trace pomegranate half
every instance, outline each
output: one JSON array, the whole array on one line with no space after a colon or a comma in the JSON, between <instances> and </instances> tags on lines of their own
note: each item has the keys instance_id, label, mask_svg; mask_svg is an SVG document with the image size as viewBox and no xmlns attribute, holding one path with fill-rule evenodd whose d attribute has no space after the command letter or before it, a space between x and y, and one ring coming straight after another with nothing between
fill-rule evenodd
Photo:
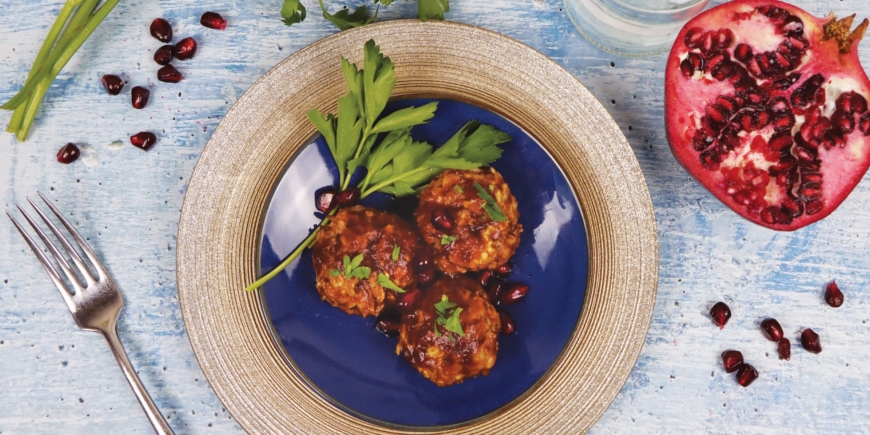
<instances>
[{"instance_id":1,"label":"pomegranate half","mask_svg":"<svg viewBox=\"0 0 870 435\"><path fill-rule=\"evenodd\" d=\"M775 230L792 231L825 218L844 201L870 166L870 81L859 63L857 44L868 28L867 18L851 32L854 15L838 21L833 15L819 19L792 5L770 0L735 0L711 9L689 21L678 36L668 59L666 73L666 130L673 154L689 173L723 202L748 220Z\"/></svg>"}]
</instances>

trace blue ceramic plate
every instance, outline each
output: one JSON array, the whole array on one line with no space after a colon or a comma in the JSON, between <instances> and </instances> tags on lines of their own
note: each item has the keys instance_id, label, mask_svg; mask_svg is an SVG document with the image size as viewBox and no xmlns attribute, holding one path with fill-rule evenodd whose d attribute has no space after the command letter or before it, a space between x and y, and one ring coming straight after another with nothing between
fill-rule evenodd
<instances>
[{"instance_id":1,"label":"blue ceramic plate","mask_svg":"<svg viewBox=\"0 0 870 435\"><path fill-rule=\"evenodd\" d=\"M499 337L499 356L489 375L466 380L463 384L440 388L423 377L394 351L397 340L375 331L373 317L350 316L321 300L316 290L310 250L263 287L262 296L278 342L283 346L288 362L309 385L337 407L366 420L392 426L427 427L453 425L489 415L522 396L540 381L561 355L579 319L584 300L588 271L588 247L583 218L570 184L550 155L519 127L492 112L461 102L440 99L436 115L429 124L415 127L413 138L439 145L472 118L505 131L514 139L502 145L504 156L492 165L503 175L519 204L520 221L524 228L519 247L513 259L514 270L508 281L526 283L532 288L525 299L506 308L516 321L516 333ZM338 173L324 141L319 138L299 150L276 187L270 201L262 235L261 268L265 274L289 254L319 220L314 209L314 190L337 183ZM409 217L414 207L414 199L398 201L385 195L371 195L364 204ZM392 102L384 114L411 105L421 105L433 100L417 99Z\"/></svg>"}]
</instances>

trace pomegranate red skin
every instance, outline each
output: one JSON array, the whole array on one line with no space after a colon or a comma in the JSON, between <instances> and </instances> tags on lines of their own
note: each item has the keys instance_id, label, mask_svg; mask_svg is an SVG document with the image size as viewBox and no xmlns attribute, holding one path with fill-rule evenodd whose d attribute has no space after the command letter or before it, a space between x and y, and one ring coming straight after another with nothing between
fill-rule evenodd
<instances>
[{"instance_id":1,"label":"pomegranate red skin","mask_svg":"<svg viewBox=\"0 0 870 435\"><path fill-rule=\"evenodd\" d=\"M705 88L686 86L686 77L680 67L689 50L685 44L687 35L694 29L712 30L732 28L735 15L764 5L783 9L803 22L804 39L810 42L809 55L804 55L800 67L792 71L801 75L792 87L796 87L818 72L822 73L826 81L831 77L847 77L854 81L861 94L866 97L870 96L870 82L858 59L858 40L854 41L849 50L843 54L839 49L837 39L822 40L823 25L833 20L833 17L817 18L792 5L778 1L762 0L735 0L718 6L698 15L687 23L677 37L668 59L666 70L665 95L666 130L671 149L676 159L692 176L721 201L745 218L757 224L779 231L793 231L823 219L836 209L854 188L870 166L870 138L860 134L858 126L848 137L851 158L841 152L833 158L834 165L825 165L833 153L822 159L822 173L824 177L823 198L824 205L812 214L803 213L787 223L771 223L770 214L764 220L761 213L738 202L724 187L722 174L705 168L692 144L694 128L690 128L690 113L694 111L703 116L705 107L713 101L717 95L727 95L728 78L721 82L709 77L707 79L712 85ZM740 45L750 36L734 33L732 42L727 50L733 60L746 57L745 47ZM709 76L711 68L708 60L706 67ZM697 65L696 59L688 59Z\"/></svg>"}]
</instances>

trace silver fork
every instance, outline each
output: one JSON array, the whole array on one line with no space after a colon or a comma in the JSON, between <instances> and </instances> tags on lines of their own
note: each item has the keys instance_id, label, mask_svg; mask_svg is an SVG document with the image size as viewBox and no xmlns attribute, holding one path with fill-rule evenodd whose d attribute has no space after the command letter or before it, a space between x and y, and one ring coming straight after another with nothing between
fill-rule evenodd
<instances>
[{"instance_id":1,"label":"silver fork","mask_svg":"<svg viewBox=\"0 0 870 435\"><path fill-rule=\"evenodd\" d=\"M6 213L37 257L59 290L69 309L77 325L82 329L100 333L106 339L113 354L146 414L154 429L160 435L174 433L155 405L130 364L122 344L117 335L116 324L123 302L121 293L109 274L93 251L75 229L49 201L43 194L37 193L67 230L88 258L99 279L95 279L79 254L40 208L28 196L27 200L50 229L72 259L81 275L86 280L86 286L82 284L61 252L20 205L16 206L52 254L76 293L71 293L50 260L25 230L8 211Z\"/></svg>"}]
</instances>

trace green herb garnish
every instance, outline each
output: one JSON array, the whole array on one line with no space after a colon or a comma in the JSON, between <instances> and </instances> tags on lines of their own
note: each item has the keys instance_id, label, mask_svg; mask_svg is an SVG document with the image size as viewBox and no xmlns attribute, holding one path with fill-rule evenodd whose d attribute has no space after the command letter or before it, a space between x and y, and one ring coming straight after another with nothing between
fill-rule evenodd
<instances>
[{"instance_id":1,"label":"green herb garnish","mask_svg":"<svg viewBox=\"0 0 870 435\"><path fill-rule=\"evenodd\" d=\"M471 120L438 149L427 143L414 141L410 133L412 127L428 122L434 115L438 102L433 102L417 107L407 107L382 117L382 113L396 84L394 66L391 60L381 54L379 46L371 39L364 46L364 69L359 69L344 57L340 57L341 69L349 92L338 100L337 114L325 114L314 108L306 114L324 139L338 169L340 190L347 189L352 175L360 166L366 169L367 175L358 185L362 199L375 192L401 196L412 195L423 189L427 183L447 169L474 169L491 163L501 156L502 151L497 145L510 140L510 136L492 126ZM277 267L246 288L254 290L278 274L298 257L302 251L312 245L322 222ZM456 239L448 237L441 242L447 244ZM384 6L390 2L380 1Z\"/></svg>"},{"instance_id":2,"label":"green herb garnish","mask_svg":"<svg viewBox=\"0 0 870 435\"><path fill-rule=\"evenodd\" d=\"M319 0L320 5L323 17L335 25L341 30L346 30L368 24L372 22L376 19L378 10L376 9L374 14L369 14L365 5L361 6L352 12L349 8L344 8L334 14L329 14L323 4L323 0Z\"/></svg>"},{"instance_id":3,"label":"green herb garnish","mask_svg":"<svg viewBox=\"0 0 870 435\"><path fill-rule=\"evenodd\" d=\"M440 241L441 245L447 245L457 240L459 238L456 236L449 236L445 234L444 236L443 234Z\"/></svg>"},{"instance_id":4,"label":"green herb garnish","mask_svg":"<svg viewBox=\"0 0 870 435\"><path fill-rule=\"evenodd\" d=\"M363 253L356 255L352 260L347 254L343 258L344 273L346 278L349 278L353 277L361 279L367 279L371 273L371 268L360 265L363 259Z\"/></svg>"},{"instance_id":5,"label":"green herb garnish","mask_svg":"<svg viewBox=\"0 0 870 435\"><path fill-rule=\"evenodd\" d=\"M474 185L480 198L485 201L483 208L493 221L498 222L504 222L508 220L494 199L480 184L475 182Z\"/></svg>"},{"instance_id":6,"label":"green herb garnish","mask_svg":"<svg viewBox=\"0 0 870 435\"><path fill-rule=\"evenodd\" d=\"M447 295L442 295L441 300L434 305L435 307L437 316L434 327L434 331L437 337L441 337L442 335L438 328L438 325L444 326L446 330L460 336L465 336L460 320L460 314L463 308L457 308L457 304L449 301ZM455 338L452 335L448 335L448 339L452 342L455 342Z\"/></svg>"},{"instance_id":7,"label":"green herb garnish","mask_svg":"<svg viewBox=\"0 0 870 435\"><path fill-rule=\"evenodd\" d=\"M301 23L306 17L306 9L299 0L284 0L281 12L282 21L288 26L297 23Z\"/></svg>"},{"instance_id":8,"label":"green herb garnish","mask_svg":"<svg viewBox=\"0 0 870 435\"><path fill-rule=\"evenodd\" d=\"M405 293L405 290L400 287L390 280L390 278L385 274L379 272L377 279L377 283L384 287L395 291L398 293Z\"/></svg>"},{"instance_id":9,"label":"green herb garnish","mask_svg":"<svg viewBox=\"0 0 870 435\"><path fill-rule=\"evenodd\" d=\"M394 244L393 250L392 253L392 257L391 257L393 261L397 261L399 260L400 250L399 246Z\"/></svg>"},{"instance_id":10,"label":"green herb garnish","mask_svg":"<svg viewBox=\"0 0 870 435\"><path fill-rule=\"evenodd\" d=\"M16 135L19 141L25 141L43 98L56 77L77 51L117 4L120 0L108 0L98 7L99 0L67 0L56 19L35 59L24 86L15 96L0 107L6 110L15 110L6 130Z\"/></svg>"},{"instance_id":11,"label":"green herb garnish","mask_svg":"<svg viewBox=\"0 0 870 435\"><path fill-rule=\"evenodd\" d=\"M456 184L453 188L454 192L457 194L462 194L464 191L461 186L457 185Z\"/></svg>"},{"instance_id":12,"label":"green herb garnish","mask_svg":"<svg viewBox=\"0 0 870 435\"><path fill-rule=\"evenodd\" d=\"M337 277L341 275L341 271L340 271L337 269L333 269L329 271L329 274L333 277Z\"/></svg>"}]
</instances>

